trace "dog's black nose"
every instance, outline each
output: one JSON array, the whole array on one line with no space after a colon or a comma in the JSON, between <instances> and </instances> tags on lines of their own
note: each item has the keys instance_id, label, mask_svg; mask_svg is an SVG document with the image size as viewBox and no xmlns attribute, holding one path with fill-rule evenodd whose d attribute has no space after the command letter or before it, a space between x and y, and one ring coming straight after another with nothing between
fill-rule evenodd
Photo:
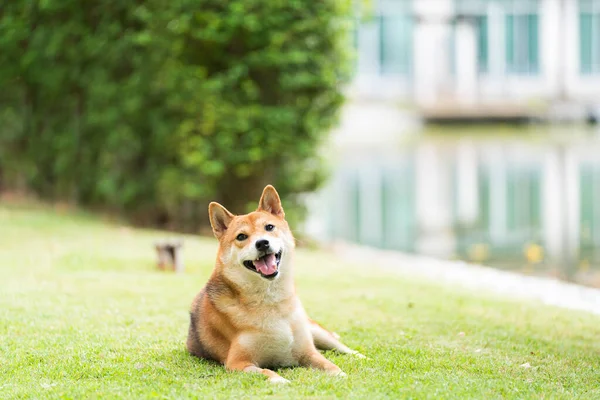
<instances>
[{"instance_id":1,"label":"dog's black nose","mask_svg":"<svg viewBox=\"0 0 600 400\"><path fill-rule=\"evenodd\" d=\"M255 244L256 248L260 251L264 251L268 249L270 245L268 240L262 239L263 240L258 240Z\"/></svg>"}]
</instances>

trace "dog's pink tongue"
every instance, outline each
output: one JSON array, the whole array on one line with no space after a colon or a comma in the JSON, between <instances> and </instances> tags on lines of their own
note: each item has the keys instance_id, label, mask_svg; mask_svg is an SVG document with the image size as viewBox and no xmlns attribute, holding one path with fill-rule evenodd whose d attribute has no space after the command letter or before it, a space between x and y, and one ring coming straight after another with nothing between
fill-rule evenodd
<instances>
[{"instance_id":1,"label":"dog's pink tongue","mask_svg":"<svg viewBox=\"0 0 600 400\"><path fill-rule=\"evenodd\" d=\"M254 261L254 265L256 269L264 275L268 276L276 272L277 269L275 255L273 254L268 254L262 258L257 261Z\"/></svg>"}]
</instances>

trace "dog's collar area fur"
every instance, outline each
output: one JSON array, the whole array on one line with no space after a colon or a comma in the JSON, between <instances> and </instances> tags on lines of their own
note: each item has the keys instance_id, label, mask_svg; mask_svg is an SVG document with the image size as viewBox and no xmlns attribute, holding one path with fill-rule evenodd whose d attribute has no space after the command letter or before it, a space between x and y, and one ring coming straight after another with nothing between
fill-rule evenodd
<instances>
[{"instance_id":1,"label":"dog's collar area fur","mask_svg":"<svg viewBox=\"0 0 600 400\"><path fill-rule=\"evenodd\" d=\"M274 253L265 253L256 260L245 260L243 263L244 267L258 274L263 278L270 280L274 279L279 273L279 267L281 259L282 254L282 250L278 251L280 252L275 253L275 257L276 269L272 274L266 275L259 271L255 265L255 261L263 260L263 263L265 258Z\"/></svg>"}]
</instances>

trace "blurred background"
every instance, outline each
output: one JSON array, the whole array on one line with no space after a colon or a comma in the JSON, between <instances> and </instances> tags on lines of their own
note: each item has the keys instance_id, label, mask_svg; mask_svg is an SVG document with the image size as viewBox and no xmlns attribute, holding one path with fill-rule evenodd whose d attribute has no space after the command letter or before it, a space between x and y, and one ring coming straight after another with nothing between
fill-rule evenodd
<instances>
[{"instance_id":1,"label":"blurred background","mask_svg":"<svg viewBox=\"0 0 600 400\"><path fill-rule=\"evenodd\" d=\"M344 155L335 162L334 173L319 197L327 202L323 214L310 221L309 230L325 238L341 239L382 248L474 261L528 273L557 276L599 286L597 271L600 231L600 153L597 124L600 107L600 0L430 0L408 1L380 0L369 5L368 17L358 20L354 38L357 60L341 122L334 134L335 148Z\"/></svg>"},{"instance_id":2,"label":"blurred background","mask_svg":"<svg viewBox=\"0 0 600 400\"><path fill-rule=\"evenodd\" d=\"M117 2L70 0L14 1L0 7L0 189L5 200L31 196L66 206L79 206L126 217L135 224L185 232L208 232L207 203L215 199L237 214L253 209L264 185L273 182L282 196L287 215L303 242L335 243L339 241L444 258L466 260L530 274L552 276L600 287L600 70L600 0L334 0L320 1L198 0Z\"/></svg>"}]
</instances>

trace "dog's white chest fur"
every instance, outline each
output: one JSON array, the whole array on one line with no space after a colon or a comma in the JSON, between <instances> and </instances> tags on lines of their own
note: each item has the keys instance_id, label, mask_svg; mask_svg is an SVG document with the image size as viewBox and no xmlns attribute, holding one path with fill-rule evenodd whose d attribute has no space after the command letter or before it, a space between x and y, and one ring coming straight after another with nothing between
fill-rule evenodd
<instances>
[{"instance_id":1,"label":"dog's white chest fur","mask_svg":"<svg viewBox=\"0 0 600 400\"><path fill-rule=\"evenodd\" d=\"M272 324L268 331L248 333L242 334L239 339L239 343L251 353L253 361L260 365L279 366L293 366L298 364L293 356L294 338L293 332L291 326L285 320Z\"/></svg>"},{"instance_id":2,"label":"dog's white chest fur","mask_svg":"<svg viewBox=\"0 0 600 400\"><path fill-rule=\"evenodd\" d=\"M259 324L260 328L256 331L242 333L238 339L239 344L247 350L252 356L253 361L260 365L275 366L296 366L299 364L296 351L299 347L305 345L306 340L311 340L310 331L304 321L306 318L302 308L298 308L288 316L282 316L274 314L266 316Z\"/></svg>"}]
</instances>

